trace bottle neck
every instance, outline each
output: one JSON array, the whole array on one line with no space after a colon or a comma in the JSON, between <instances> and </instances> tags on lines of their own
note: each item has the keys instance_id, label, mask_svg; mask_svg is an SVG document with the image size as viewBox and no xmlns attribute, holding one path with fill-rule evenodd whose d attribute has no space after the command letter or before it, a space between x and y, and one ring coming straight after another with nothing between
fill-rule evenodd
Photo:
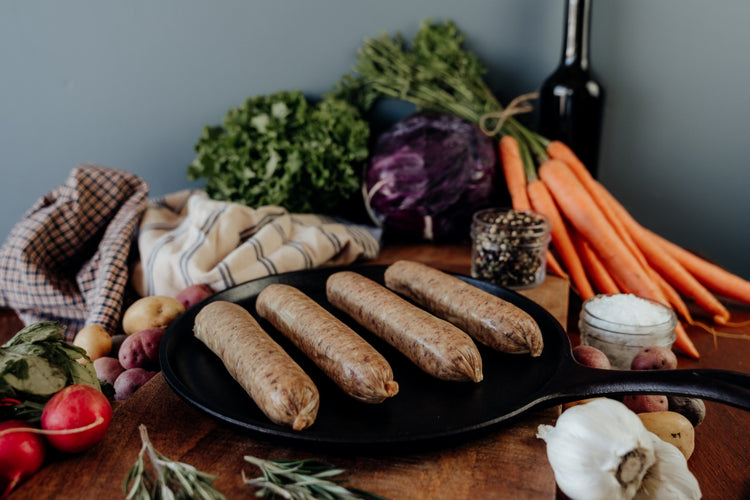
<instances>
[{"instance_id":1,"label":"bottle neck","mask_svg":"<svg viewBox=\"0 0 750 500\"><path fill-rule=\"evenodd\" d=\"M577 66L586 71L589 67L589 39L590 17L590 0L568 0L566 8L566 19L564 47L562 61L567 66Z\"/></svg>"}]
</instances>

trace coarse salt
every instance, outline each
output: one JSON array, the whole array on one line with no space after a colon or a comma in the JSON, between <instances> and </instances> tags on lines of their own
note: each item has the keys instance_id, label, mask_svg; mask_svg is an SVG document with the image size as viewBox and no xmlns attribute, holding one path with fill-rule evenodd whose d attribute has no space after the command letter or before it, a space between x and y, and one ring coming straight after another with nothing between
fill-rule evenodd
<instances>
[{"instance_id":1,"label":"coarse salt","mask_svg":"<svg viewBox=\"0 0 750 500\"><path fill-rule=\"evenodd\" d=\"M590 302L588 311L595 316L606 321L637 326L644 326L657 325L670 321L671 317L670 311L638 296L631 294L600 295Z\"/></svg>"}]
</instances>

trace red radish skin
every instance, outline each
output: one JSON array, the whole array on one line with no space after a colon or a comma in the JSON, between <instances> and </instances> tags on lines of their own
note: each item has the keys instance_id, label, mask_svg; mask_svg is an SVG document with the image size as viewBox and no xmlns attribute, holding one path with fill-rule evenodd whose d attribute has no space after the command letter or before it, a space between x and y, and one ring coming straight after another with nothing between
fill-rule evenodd
<instances>
[{"instance_id":1,"label":"red radish skin","mask_svg":"<svg viewBox=\"0 0 750 500\"><path fill-rule=\"evenodd\" d=\"M28 431L24 429L36 430L29 424L20 420L8 420L0 423L0 491L1 489L0 499L6 499L16 486L39 470L44 462L46 454L46 442L41 435Z\"/></svg>"},{"instance_id":2,"label":"red radish skin","mask_svg":"<svg viewBox=\"0 0 750 500\"><path fill-rule=\"evenodd\" d=\"M58 392L46 403L41 416L41 426L48 441L54 448L67 453L77 453L87 450L104 438L112 418L112 408L106 396L100 391L90 386L79 384L74 384L66 387Z\"/></svg>"}]
</instances>

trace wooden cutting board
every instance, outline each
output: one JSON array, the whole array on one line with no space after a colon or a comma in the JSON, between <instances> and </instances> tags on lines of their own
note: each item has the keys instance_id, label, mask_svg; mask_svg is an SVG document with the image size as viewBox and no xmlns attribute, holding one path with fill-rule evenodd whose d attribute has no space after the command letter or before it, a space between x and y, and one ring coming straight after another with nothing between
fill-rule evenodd
<instances>
[{"instance_id":1,"label":"wooden cutting board","mask_svg":"<svg viewBox=\"0 0 750 500\"><path fill-rule=\"evenodd\" d=\"M214 484L228 498L252 498L252 489L242 483L242 470L250 477L258 476L258 470L243 459L246 454L275 459L317 457L343 468L350 485L394 499L530 498L551 499L556 497L557 491L543 442L535 437L538 424L554 424L560 407L531 413L491 433L455 446L408 453L395 449L381 455L311 453L307 451L279 446L235 431L190 406L173 392L160 374L125 402L116 403L113 421L105 439L91 450L77 456L53 457L45 467L17 489L9 498L71 498L84 499L123 498L122 484L141 447L138 426L144 423L155 447L170 458L187 463L218 477ZM565 326L568 312L568 281L549 276L542 285L522 293L543 306ZM462 272L461 266L445 266Z\"/></svg>"}]
</instances>

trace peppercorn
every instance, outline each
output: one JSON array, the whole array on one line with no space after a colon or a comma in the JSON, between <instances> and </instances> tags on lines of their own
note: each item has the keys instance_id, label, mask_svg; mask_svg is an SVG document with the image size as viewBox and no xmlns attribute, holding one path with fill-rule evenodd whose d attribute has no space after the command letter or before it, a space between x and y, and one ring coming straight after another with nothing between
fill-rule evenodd
<instances>
[{"instance_id":1,"label":"peppercorn","mask_svg":"<svg viewBox=\"0 0 750 500\"><path fill-rule=\"evenodd\" d=\"M541 214L530 210L518 211L511 209L485 209L474 214L471 233L473 242L472 251L472 276L505 287L519 289L532 287L542 282L546 274L546 254L549 241L549 223L547 218Z\"/></svg>"}]
</instances>

